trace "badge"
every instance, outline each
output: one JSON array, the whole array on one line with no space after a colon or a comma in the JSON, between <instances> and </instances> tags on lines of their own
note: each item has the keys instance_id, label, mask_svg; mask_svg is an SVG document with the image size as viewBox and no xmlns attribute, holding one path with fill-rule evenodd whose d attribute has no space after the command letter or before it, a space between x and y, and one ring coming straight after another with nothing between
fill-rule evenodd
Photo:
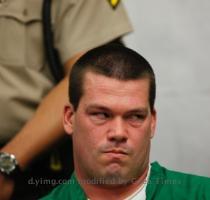
<instances>
[{"instance_id":1,"label":"badge","mask_svg":"<svg viewBox=\"0 0 210 200\"><path fill-rule=\"evenodd\" d=\"M109 3L113 9L117 9L115 8L119 5L120 1L121 0L108 0Z\"/></svg>"}]
</instances>

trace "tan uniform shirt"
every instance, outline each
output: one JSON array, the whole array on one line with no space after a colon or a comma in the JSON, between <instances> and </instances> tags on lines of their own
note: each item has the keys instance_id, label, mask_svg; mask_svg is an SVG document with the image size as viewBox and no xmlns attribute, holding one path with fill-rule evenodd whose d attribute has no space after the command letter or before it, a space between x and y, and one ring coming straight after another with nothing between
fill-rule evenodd
<instances>
[{"instance_id":1,"label":"tan uniform shirt","mask_svg":"<svg viewBox=\"0 0 210 200\"><path fill-rule=\"evenodd\" d=\"M53 86L53 79L46 62L43 50L42 21L41 16L42 0L0 0L0 144L5 142L15 135L33 114L41 100L49 91ZM60 53L62 62L64 63L75 54L103 44L109 42L115 38L131 31L131 26L121 3L115 10L109 5L108 0L53 0L52 15L52 20L55 36L55 45L58 49Z\"/></svg>"}]
</instances>

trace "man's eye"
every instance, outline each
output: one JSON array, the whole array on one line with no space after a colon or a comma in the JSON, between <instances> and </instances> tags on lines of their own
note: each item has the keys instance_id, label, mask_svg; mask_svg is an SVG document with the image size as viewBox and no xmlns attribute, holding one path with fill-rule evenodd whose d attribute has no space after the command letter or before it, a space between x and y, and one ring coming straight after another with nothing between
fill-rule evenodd
<instances>
[{"instance_id":1,"label":"man's eye","mask_svg":"<svg viewBox=\"0 0 210 200\"><path fill-rule=\"evenodd\" d=\"M92 114L91 112L91 116L93 119L100 120L105 120L109 118L109 115L107 113L103 112L93 112Z\"/></svg>"},{"instance_id":2,"label":"man's eye","mask_svg":"<svg viewBox=\"0 0 210 200\"><path fill-rule=\"evenodd\" d=\"M129 116L128 115L128 119L134 122L140 122L144 120L145 118L145 116L140 114L133 114Z\"/></svg>"},{"instance_id":3,"label":"man's eye","mask_svg":"<svg viewBox=\"0 0 210 200\"><path fill-rule=\"evenodd\" d=\"M94 113L95 116L102 119L107 118L109 116L105 113Z\"/></svg>"}]
</instances>

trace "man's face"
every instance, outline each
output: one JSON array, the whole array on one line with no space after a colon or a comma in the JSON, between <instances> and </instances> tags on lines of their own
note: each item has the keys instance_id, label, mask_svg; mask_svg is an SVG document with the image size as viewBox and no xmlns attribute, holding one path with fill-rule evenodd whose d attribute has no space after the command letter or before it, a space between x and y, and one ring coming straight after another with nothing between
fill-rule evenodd
<instances>
[{"instance_id":1,"label":"man's face","mask_svg":"<svg viewBox=\"0 0 210 200\"><path fill-rule=\"evenodd\" d=\"M80 100L76 113L71 106L66 106L64 117L64 127L68 133L72 133L75 167L76 175L83 179L89 179L100 180L102 184L119 184L131 181L142 175L148 164L150 147L150 140L153 136L156 122L156 115L155 111L151 112L149 104L149 79L143 79L128 81L122 81L96 74L92 72L87 72L85 76L83 88L84 88L84 93Z\"/></svg>"}]
</instances>

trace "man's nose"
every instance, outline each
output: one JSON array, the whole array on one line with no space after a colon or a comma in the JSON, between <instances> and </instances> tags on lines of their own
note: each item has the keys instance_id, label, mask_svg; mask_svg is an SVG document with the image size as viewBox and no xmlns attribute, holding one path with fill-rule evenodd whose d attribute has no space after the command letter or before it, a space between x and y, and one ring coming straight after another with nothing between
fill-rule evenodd
<instances>
[{"instance_id":1,"label":"man's nose","mask_svg":"<svg viewBox=\"0 0 210 200\"><path fill-rule=\"evenodd\" d=\"M120 143L118 142L126 142L127 140L128 134L128 130L127 130L125 121L119 117L120 118L117 118L113 119L111 123L108 131L107 136L110 141L116 142Z\"/></svg>"}]
</instances>

